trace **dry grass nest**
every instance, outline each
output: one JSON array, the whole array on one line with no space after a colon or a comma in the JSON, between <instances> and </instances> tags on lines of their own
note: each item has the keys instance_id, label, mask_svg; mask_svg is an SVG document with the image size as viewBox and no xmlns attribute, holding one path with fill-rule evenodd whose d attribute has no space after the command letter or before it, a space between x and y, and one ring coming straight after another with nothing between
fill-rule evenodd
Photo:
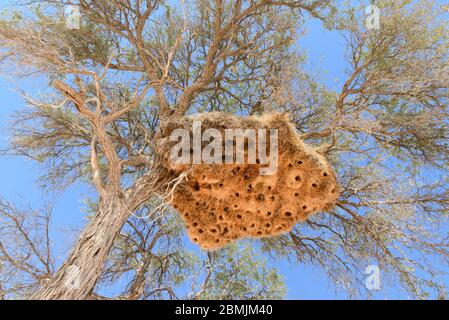
<instances>
[{"instance_id":1,"label":"dry grass nest","mask_svg":"<svg viewBox=\"0 0 449 320\"><path fill-rule=\"evenodd\" d=\"M181 214L190 238L203 249L212 250L221 248L232 241L248 237L257 238L276 236L291 231L295 224L305 221L314 214L331 209L335 204L340 192L335 173L323 155L319 154L314 147L306 144L301 140L294 126L285 114L270 114L258 117L242 117L221 113L207 113L180 118L162 129L157 151L162 155L164 166L168 169L180 174L184 173L186 178L174 191L171 204ZM268 133L272 129L278 129L278 168L274 175L260 175L260 169L268 166L257 161L253 164L248 164L246 156L244 164L181 164L173 163L170 157L170 150L177 142L170 141L170 136L174 129L183 128L190 131L192 139L192 125L194 121L201 121L203 133L205 129L216 129L225 136L225 129L266 129ZM271 143L268 138L268 151Z\"/></svg>"}]
</instances>

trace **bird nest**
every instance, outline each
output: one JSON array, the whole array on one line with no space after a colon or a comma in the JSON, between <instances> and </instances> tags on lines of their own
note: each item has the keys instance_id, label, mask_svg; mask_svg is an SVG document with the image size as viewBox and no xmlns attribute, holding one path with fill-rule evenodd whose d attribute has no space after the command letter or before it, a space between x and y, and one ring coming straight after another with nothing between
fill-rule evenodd
<instances>
[{"instance_id":1,"label":"bird nest","mask_svg":"<svg viewBox=\"0 0 449 320\"><path fill-rule=\"evenodd\" d=\"M187 177L174 191L171 203L182 216L190 239L204 249L211 250L218 249L235 240L245 238L260 238L280 235L291 231L295 224L305 221L313 215L333 207L339 195L339 188L335 174L326 159L311 146L304 143L286 115L276 114L245 118L221 113L207 113L183 118L171 122L161 130L161 136L158 143L158 150L163 158L163 163L166 168ZM252 163L249 159L255 155L248 152L250 146L254 146L247 137L244 141L244 163L235 163L239 153L235 151L233 164L223 155L217 154L224 159L222 163L193 163L195 150L195 130L204 134L207 129L213 129L223 135L223 151L227 142L236 148L237 140L227 139L226 135L229 129L252 129L256 132L266 131L265 139L257 134L256 145L263 139L266 144L266 149L270 151L268 157L262 161L257 157ZM173 150L180 141L173 141L172 134L178 129L182 129L189 133L190 151L189 149L190 163L181 163L173 160ZM276 170L267 173L267 168L271 165L264 161L272 156L275 149L270 147L277 147L277 163ZM268 139L268 133L277 128L277 141ZM202 149L211 141L200 141ZM197 122L201 122L201 128L194 129Z\"/></svg>"}]
</instances>

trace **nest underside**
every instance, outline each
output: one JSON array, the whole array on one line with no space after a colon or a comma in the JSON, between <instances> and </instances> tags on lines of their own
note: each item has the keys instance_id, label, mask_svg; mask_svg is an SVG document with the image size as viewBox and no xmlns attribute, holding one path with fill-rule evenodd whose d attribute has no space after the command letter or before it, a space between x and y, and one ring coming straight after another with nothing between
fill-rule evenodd
<instances>
[{"instance_id":1,"label":"nest underside","mask_svg":"<svg viewBox=\"0 0 449 320\"><path fill-rule=\"evenodd\" d=\"M186 173L186 179L174 190L172 205L182 216L190 239L203 249L210 250L218 249L233 241L244 238L260 238L280 235L291 231L295 224L305 221L313 215L333 207L339 195L339 188L334 172L324 157L312 147L302 142L295 128L285 115L277 114L246 118L220 113L208 113L189 117L185 117L163 129L161 138L158 145L159 152L163 157L166 168L179 174ZM170 150L176 142L170 141L170 134L176 129L183 128L191 131L193 121L201 121L202 131L213 128L224 134L226 129L265 129L267 133L272 129L278 129L278 168L272 175L261 175L261 169L270 166L256 159L256 163L247 163L248 152L245 150L245 162L229 164L180 164L174 163L170 157ZM267 150L270 150L270 140L267 139Z\"/></svg>"}]
</instances>

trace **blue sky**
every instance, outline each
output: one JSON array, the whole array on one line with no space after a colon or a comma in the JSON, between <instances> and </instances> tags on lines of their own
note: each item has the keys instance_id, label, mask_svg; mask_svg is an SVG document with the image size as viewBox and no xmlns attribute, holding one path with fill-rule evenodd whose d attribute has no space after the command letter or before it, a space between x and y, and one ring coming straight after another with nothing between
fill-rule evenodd
<instances>
[{"instance_id":1,"label":"blue sky","mask_svg":"<svg viewBox=\"0 0 449 320\"><path fill-rule=\"evenodd\" d=\"M0 158L0 197L19 203L28 204L38 207L46 199L53 199L55 203L53 225L53 235L56 248L63 258L64 254L74 239L70 236L67 240L67 230L81 229L86 221L82 210L83 204L79 200L88 196L91 191L85 186L76 184L71 186L62 193L57 195L44 193L39 187L36 181L40 170L38 165L23 158L12 157L8 158ZM308 51L309 61L315 61L307 66L312 70L319 69L326 84L331 88L339 88L345 76L344 52L345 54L344 40L335 32L325 31L322 27L321 23L315 20L307 23L308 34L299 41L299 45ZM335 291L320 269L301 265L291 264L286 261L277 261L272 263L278 267L288 286L288 299L341 299L346 297L345 293ZM16 90L16 84L5 78L0 78L0 149L6 145L8 133L5 129L9 121L8 117L15 111L26 107ZM389 298L408 298L405 294L396 290L387 289L376 294L375 297L380 299ZM20 87L31 93L36 92L40 89L39 79L31 79L20 83ZM4 6L8 1L0 0L0 6Z\"/></svg>"}]
</instances>

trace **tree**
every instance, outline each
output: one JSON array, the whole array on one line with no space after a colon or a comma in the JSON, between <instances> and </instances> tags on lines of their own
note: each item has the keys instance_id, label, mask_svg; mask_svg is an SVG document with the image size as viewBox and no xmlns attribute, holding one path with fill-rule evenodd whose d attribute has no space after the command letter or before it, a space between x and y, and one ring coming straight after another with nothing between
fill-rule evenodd
<instances>
[{"instance_id":1,"label":"tree","mask_svg":"<svg viewBox=\"0 0 449 320\"><path fill-rule=\"evenodd\" d=\"M180 225L175 214L160 202L183 180L162 167L155 147L160 129L187 113L217 111L244 114L260 113L264 109L290 112L304 140L315 144L332 161L344 191L335 209L314 217L286 236L262 240L257 250L276 256L286 256L323 267L330 278L350 291L363 291L363 272L367 262L373 261L414 296L424 297L430 287L442 290L437 278L439 271L432 259L449 259L448 242L441 227L446 220L448 201L447 165L448 157L448 31L441 10L429 1L383 1L378 4L382 13L381 30L366 30L362 8L337 6L331 1L210 1L180 2L178 7L163 1L79 1L76 5L83 17L80 29L67 29L63 2L54 1L32 3L0 21L0 42L5 70L21 76L39 75L52 84L39 99L23 93L26 102L34 108L16 114L9 153L26 156L47 165L43 180L46 188L60 188L79 179L94 186L98 193L89 222L67 259L56 272L48 271L45 283L37 283L33 299L73 299L104 298L96 292L99 286L132 272L132 279L120 299L174 297L173 286L176 270L188 270L188 253L173 249L173 243L179 240ZM193 298L227 297L283 297L278 276L232 246L222 252L209 253L206 259L209 271ZM292 49L306 17L323 21L327 28L339 31L347 40L348 76L339 93L328 89L303 68L306 57ZM241 268L241 263L247 266L255 263L269 279L257 293L242 287L240 279L261 279L249 267ZM139 212L149 215L160 214L163 219L155 221L136 220L134 215ZM67 286L74 266L78 272L78 286ZM234 274L239 268L246 272L223 278L223 274ZM220 265L225 256L237 258ZM225 282L229 292L218 292ZM442 177L438 182L429 175Z\"/></svg>"},{"instance_id":2,"label":"tree","mask_svg":"<svg viewBox=\"0 0 449 320\"><path fill-rule=\"evenodd\" d=\"M154 210L149 203L128 220L115 241L105 267L93 293L89 295L88 299L113 299L118 300L149 299L279 299L285 296L284 284L274 268L268 267L266 261L251 258L257 253L250 245L229 247L219 252L204 253L199 255L185 249L182 244L183 231L177 213L163 210L154 219L141 219ZM2 224L0 240L1 286L0 296L5 299L30 297L50 280L55 273L55 264L57 254L52 245L51 227L52 207L48 205L39 210L28 208L21 209L3 200L0 204L0 216ZM67 288L76 289L79 280L77 270L71 267L73 278L63 285ZM117 287L120 281L125 282L120 287L121 293L114 296L105 296L100 293L109 287Z\"/></svg>"}]
</instances>

